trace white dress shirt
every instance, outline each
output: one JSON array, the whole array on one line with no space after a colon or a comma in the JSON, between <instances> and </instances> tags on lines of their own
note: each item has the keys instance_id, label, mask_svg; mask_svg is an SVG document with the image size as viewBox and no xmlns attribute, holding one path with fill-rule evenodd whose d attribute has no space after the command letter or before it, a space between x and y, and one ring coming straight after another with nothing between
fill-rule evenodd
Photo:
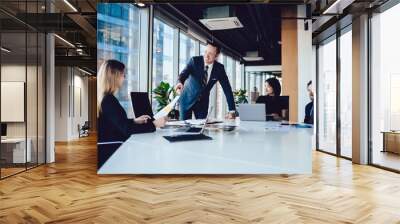
<instances>
[{"instance_id":1,"label":"white dress shirt","mask_svg":"<svg viewBox=\"0 0 400 224\"><path fill-rule=\"evenodd\" d=\"M204 68L205 70L205 66L208 66L207 75L207 84L208 84L211 74L213 66L214 63L210 64L205 64ZM231 113L235 113L234 109L233 111L228 111Z\"/></svg>"},{"instance_id":2,"label":"white dress shirt","mask_svg":"<svg viewBox=\"0 0 400 224\"><path fill-rule=\"evenodd\" d=\"M213 62L212 64L207 64L209 65L205 64L205 66L208 66L207 75L207 84L208 84L210 77L213 66ZM205 70L205 67L204 68Z\"/></svg>"}]
</instances>

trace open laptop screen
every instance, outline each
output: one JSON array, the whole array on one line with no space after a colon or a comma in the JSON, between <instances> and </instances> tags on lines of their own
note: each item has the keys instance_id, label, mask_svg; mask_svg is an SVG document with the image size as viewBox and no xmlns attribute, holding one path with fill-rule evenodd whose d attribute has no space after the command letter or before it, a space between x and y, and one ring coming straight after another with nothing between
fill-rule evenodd
<instances>
[{"instance_id":1,"label":"open laptop screen","mask_svg":"<svg viewBox=\"0 0 400 224\"><path fill-rule=\"evenodd\" d=\"M131 96L132 106L134 111L135 117L138 117L144 115L149 115L153 120L153 113L147 92L131 92Z\"/></svg>"}]
</instances>

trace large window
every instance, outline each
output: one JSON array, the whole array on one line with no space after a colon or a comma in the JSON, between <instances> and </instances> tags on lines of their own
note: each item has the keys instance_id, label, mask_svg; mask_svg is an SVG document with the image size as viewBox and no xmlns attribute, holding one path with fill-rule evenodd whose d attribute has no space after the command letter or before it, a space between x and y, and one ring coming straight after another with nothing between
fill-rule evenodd
<instances>
[{"instance_id":1,"label":"large window","mask_svg":"<svg viewBox=\"0 0 400 224\"><path fill-rule=\"evenodd\" d=\"M225 68L228 78L231 83L231 84L233 83L232 80L233 82L233 77L235 77L235 73L236 71L234 67L235 65L233 59L231 57L227 56L226 59L226 64ZM232 85L233 90L234 88L234 86Z\"/></svg>"},{"instance_id":2,"label":"large window","mask_svg":"<svg viewBox=\"0 0 400 224\"><path fill-rule=\"evenodd\" d=\"M236 87L233 89L237 90L242 89L242 66L239 61L235 61L236 65L235 70L236 68L236 84L235 82Z\"/></svg>"},{"instance_id":3,"label":"large window","mask_svg":"<svg viewBox=\"0 0 400 224\"><path fill-rule=\"evenodd\" d=\"M158 85L159 85L161 81L169 83L170 85L174 85L174 76L177 76L177 74L173 74L174 70L173 68L174 50L174 28L164 23L158 19L154 19L153 40L153 80L152 84L153 90ZM157 104L153 103L153 108L157 108Z\"/></svg>"},{"instance_id":4,"label":"large window","mask_svg":"<svg viewBox=\"0 0 400 224\"><path fill-rule=\"evenodd\" d=\"M340 36L340 123L340 139L341 145L340 149L341 155L350 158L352 157L352 93L352 36L351 27L349 27L349 30Z\"/></svg>"},{"instance_id":5,"label":"large window","mask_svg":"<svg viewBox=\"0 0 400 224\"><path fill-rule=\"evenodd\" d=\"M332 153L336 153L337 146L336 135L337 137L336 112L337 109L336 104L336 81L337 72L336 69L336 39L334 36L332 39L320 45L318 49L318 83L318 128L318 149Z\"/></svg>"},{"instance_id":6,"label":"large window","mask_svg":"<svg viewBox=\"0 0 400 224\"><path fill-rule=\"evenodd\" d=\"M225 110L226 106L225 107L226 101L226 99L225 99L222 87L218 82L216 85L216 94L215 109L215 113L217 118L220 119L224 118L225 114ZM224 65L224 66L226 70L226 56L222 53L221 52L217 59L218 62Z\"/></svg>"},{"instance_id":7,"label":"large window","mask_svg":"<svg viewBox=\"0 0 400 224\"><path fill-rule=\"evenodd\" d=\"M318 107L317 132L317 146L319 150L335 154L347 158L352 158L352 30L350 25L339 32L340 36L335 35L320 43L318 49L318 78L317 101Z\"/></svg>"},{"instance_id":8,"label":"large window","mask_svg":"<svg viewBox=\"0 0 400 224\"><path fill-rule=\"evenodd\" d=\"M130 92L139 91L139 80L140 48L140 33L144 31L141 28L141 18L140 9L132 4L114 3L110 4L106 3L97 4L98 14L97 48L98 66L105 60L110 59L116 59L122 62L126 65L126 78L122 88L120 90L116 96L126 111L129 117L133 117L133 111L130 98Z\"/></svg>"},{"instance_id":9,"label":"large window","mask_svg":"<svg viewBox=\"0 0 400 224\"><path fill-rule=\"evenodd\" d=\"M399 134L391 134L390 131L400 131L400 65L399 61L400 43L400 32L394 27L398 27L398 21L400 21L400 5L397 5L380 14L374 15L371 20L372 44L372 65L371 90L372 94L371 99L371 119L372 123L371 127L372 141L372 163L378 165L393 169L400 170L400 158L399 154L400 144L400 138ZM384 140L383 132L389 132Z\"/></svg>"},{"instance_id":10,"label":"large window","mask_svg":"<svg viewBox=\"0 0 400 224\"><path fill-rule=\"evenodd\" d=\"M191 57L195 56L195 51L196 41L192 39L188 36L185 34L181 32L179 36L179 72L181 72L188 62Z\"/></svg>"},{"instance_id":11,"label":"large window","mask_svg":"<svg viewBox=\"0 0 400 224\"><path fill-rule=\"evenodd\" d=\"M206 45L201 43L200 44L200 48L199 55L204 55L206 47Z\"/></svg>"}]
</instances>

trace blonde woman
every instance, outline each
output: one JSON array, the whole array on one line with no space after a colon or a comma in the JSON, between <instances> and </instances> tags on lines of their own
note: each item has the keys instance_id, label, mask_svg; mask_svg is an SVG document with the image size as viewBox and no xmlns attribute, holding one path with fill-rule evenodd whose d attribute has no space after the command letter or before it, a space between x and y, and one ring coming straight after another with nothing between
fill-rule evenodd
<instances>
[{"instance_id":1,"label":"blonde woman","mask_svg":"<svg viewBox=\"0 0 400 224\"><path fill-rule=\"evenodd\" d=\"M151 117L147 115L144 115L134 119L128 119L125 111L115 96L116 93L122 85L125 78L125 65L117 60L106 60L100 67L97 77L97 89L98 121L98 142L124 141L130 137L133 133L139 133L154 132L157 127L165 126L166 118L161 118L157 120L151 121Z\"/></svg>"}]
</instances>

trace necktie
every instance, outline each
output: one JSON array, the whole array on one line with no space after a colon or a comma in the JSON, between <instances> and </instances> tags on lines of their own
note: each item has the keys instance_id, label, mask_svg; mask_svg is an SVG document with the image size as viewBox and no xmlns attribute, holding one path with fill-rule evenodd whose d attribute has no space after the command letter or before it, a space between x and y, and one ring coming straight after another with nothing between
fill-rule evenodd
<instances>
[{"instance_id":1,"label":"necktie","mask_svg":"<svg viewBox=\"0 0 400 224\"><path fill-rule=\"evenodd\" d=\"M209 69L208 65L206 65L204 71L204 73L202 81L202 85L205 86L207 85L208 71L208 67Z\"/></svg>"}]
</instances>

